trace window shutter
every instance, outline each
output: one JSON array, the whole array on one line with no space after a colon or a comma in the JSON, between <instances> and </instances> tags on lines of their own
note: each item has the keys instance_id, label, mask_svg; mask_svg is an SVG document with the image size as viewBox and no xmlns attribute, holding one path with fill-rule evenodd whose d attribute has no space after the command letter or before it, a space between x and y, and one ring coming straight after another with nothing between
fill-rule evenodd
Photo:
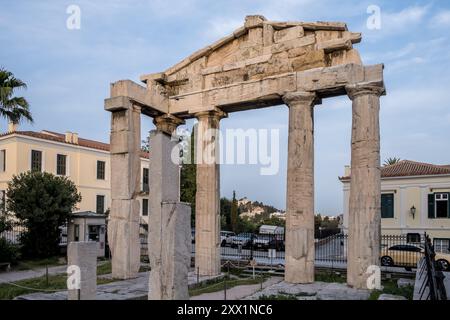
<instances>
[{"instance_id":1,"label":"window shutter","mask_svg":"<svg viewBox=\"0 0 450 320\"><path fill-rule=\"evenodd\" d=\"M450 218L450 193L448 193L447 209L447 217Z\"/></svg>"},{"instance_id":2,"label":"window shutter","mask_svg":"<svg viewBox=\"0 0 450 320\"><path fill-rule=\"evenodd\" d=\"M430 219L434 219L435 217L435 195L433 194L428 194L428 218Z\"/></svg>"}]
</instances>

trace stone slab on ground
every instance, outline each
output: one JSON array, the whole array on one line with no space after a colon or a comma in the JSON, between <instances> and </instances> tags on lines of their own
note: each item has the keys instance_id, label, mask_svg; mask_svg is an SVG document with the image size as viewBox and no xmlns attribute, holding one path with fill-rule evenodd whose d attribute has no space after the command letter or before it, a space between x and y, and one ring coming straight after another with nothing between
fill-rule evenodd
<instances>
[{"instance_id":1,"label":"stone slab on ground","mask_svg":"<svg viewBox=\"0 0 450 320\"><path fill-rule=\"evenodd\" d=\"M138 277L131 279L109 283L97 286L97 291L96 300L147 300L149 279L149 272L143 272L138 274ZM24 295L16 297L15 300L67 300L67 291L60 291L53 293L47 293L41 292ZM188 277L189 286L195 285L197 282L197 276L194 271L190 271ZM198 281L202 282L223 276L223 275L213 277L207 276L200 276Z\"/></svg>"},{"instance_id":2,"label":"stone slab on ground","mask_svg":"<svg viewBox=\"0 0 450 320\"><path fill-rule=\"evenodd\" d=\"M345 283L336 283L316 282L309 284L293 284L282 281L266 288L246 298L249 300L258 300L263 296L267 296L283 294L296 296L297 300L367 300L370 295L370 291L366 290L350 288Z\"/></svg>"},{"instance_id":3,"label":"stone slab on ground","mask_svg":"<svg viewBox=\"0 0 450 320\"><path fill-rule=\"evenodd\" d=\"M413 286L415 285L415 281L416 280L412 279L401 278L397 280L397 287L400 288L406 287L409 286Z\"/></svg>"},{"instance_id":4,"label":"stone slab on ground","mask_svg":"<svg viewBox=\"0 0 450 320\"><path fill-rule=\"evenodd\" d=\"M407 298L403 296L388 294L381 294L378 299L379 300L407 300Z\"/></svg>"},{"instance_id":5,"label":"stone slab on ground","mask_svg":"<svg viewBox=\"0 0 450 320\"><path fill-rule=\"evenodd\" d=\"M227 290L226 297L227 300L238 300L243 299L256 293L261 288L261 284L255 284L253 285L246 285L236 286ZM225 295L223 290L215 292L203 294L191 297L190 300L225 300ZM282 281L284 279L281 277L272 277L263 282L263 289L273 285Z\"/></svg>"}]
</instances>

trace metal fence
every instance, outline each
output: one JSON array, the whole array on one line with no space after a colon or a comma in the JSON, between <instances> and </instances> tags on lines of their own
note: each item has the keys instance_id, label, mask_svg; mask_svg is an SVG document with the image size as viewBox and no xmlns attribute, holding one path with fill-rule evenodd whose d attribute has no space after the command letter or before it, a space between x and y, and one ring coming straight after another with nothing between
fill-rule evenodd
<instances>
[{"instance_id":1,"label":"metal fence","mask_svg":"<svg viewBox=\"0 0 450 320\"><path fill-rule=\"evenodd\" d=\"M0 233L0 238L2 238L15 245L20 245L21 243L21 238L24 233L28 230L24 227L19 225L14 225L8 230L4 231ZM59 245L62 246L66 246L67 244L67 228L66 226L62 226L61 228L60 226L60 241Z\"/></svg>"},{"instance_id":2,"label":"metal fence","mask_svg":"<svg viewBox=\"0 0 450 320\"><path fill-rule=\"evenodd\" d=\"M440 269L441 266L436 263L435 258L436 254L432 245L429 237L425 234L424 249L424 256L419 263L418 268L418 275L416 280L421 284L418 293L418 297L415 298L418 300L447 300L447 295L445 286L443 281L445 277L443 273Z\"/></svg>"},{"instance_id":3,"label":"metal fence","mask_svg":"<svg viewBox=\"0 0 450 320\"><path fill-rule=\"evenodd\" d=\"M238 235L229 234L221 236L221 255L222 259L231 260L250 260L255 259L259 264L278 265L283 266L285 261L285 240L283 235L265 235L246 233L242 233ZM383 266L403 267L408 269L416 267L418 262L424 255L424 237L420 235L411 236L407 235L384 235L381 237L380 250L380 261ZM315 257L316 265L326 267L328 266L345 267L347 262L348 242L348 235L343 233L330 236L326 238L315 240ZM195 244L193 240L192 245L192 254L195 255Z\"/></svg>"}]
</instances>

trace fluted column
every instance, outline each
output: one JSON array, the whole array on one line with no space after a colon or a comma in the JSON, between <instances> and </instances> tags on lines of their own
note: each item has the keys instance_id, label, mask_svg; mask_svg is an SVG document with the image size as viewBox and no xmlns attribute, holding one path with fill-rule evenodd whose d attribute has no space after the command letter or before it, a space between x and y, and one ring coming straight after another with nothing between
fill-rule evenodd
<instances>
[{"instance_id":1,"label":"fluted column","mask_svg":"<svg viewBox=\"0 0 450 320\"><path fill-rule=\"evenodd\" d=\"M381 204L380 169L380 142L379 119L380 97L384 92L384 87L377 85L358 84L345 87L352 102L352 126L351 149L351 175L349 208L348 241L347 284L352 287L363 289L367 289L367 278L371 275L369 266L379 266L380 262Z\"/></svg>"},{"instance_id":2,"label":"fluted column","mask_svg":"<svg viewBox=\"0 0 450 320\"><path fill-rule=\"evenodd\" d=\"M226 114L218 109L215 110L197 113L196 116L198 120L196 149L196 159L197 167L196 182L197 188L196 193L195 232L195 265L200 275L218 275L220 272L220 175L219 152L219 123L221 118L226 117Z\"/></svg>"},{"instance_id":3,"label":"fluted column","mask_svg":"<svg viewBox=\"0 0 450 320\"><path fill-rule=\"evenodd\" d=\"M288 164L287 179L286 212L286 226L285 281L292 283L310 283L314 281L314 139L313 108L319 101L314 93L307 92L287 93L282 99L289 108Z\"/></svg>"}]
</instances>

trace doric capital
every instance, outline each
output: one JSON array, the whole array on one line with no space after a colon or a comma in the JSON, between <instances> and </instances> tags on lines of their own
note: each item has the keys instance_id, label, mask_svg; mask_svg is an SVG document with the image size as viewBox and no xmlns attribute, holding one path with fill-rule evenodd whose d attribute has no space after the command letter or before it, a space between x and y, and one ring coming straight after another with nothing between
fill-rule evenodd
<instances>
[{"instance_id":1,"label":"doric capital","mask_svg":"<svg viewBox=\"0 0 450 320\"><path fill-rule=\"evenodd\" d=\"M212 118L215 120L220 120L220 119L228 117L228 114L225 112L217 108L214 109L206 111L202 111L197 113L195 113L195 117L199 119L206 118Z\"/></svg>"},{"instance_id":2,"label":"doric capital","mask_svg":"<svg viewBox=\"0 0 450 320\"><path fill-rule=\"evenodd\" d=\"M172 135L173 131L175 131L178 126L185 123L185 121L184 120L174 116L170 114L166 114L156 117L155 117L153 121L157 129L170 135Z\"/></svg>"},{"instance_id":3,"label":"doric capital","mask_svg":"<svg viewBox=\"0 0 450 320\"><path fill-rule=\"evenodd\" d=\"M347 85L345 88L350 99L352 100L356 97L360 96L361 95L374 95L378 96L385 95L386 91L384 85L383 85L376 83L359 83L357 84Z\"/></svg>"},{"instance_id":4,"label":"doric capital","mask_svg":"<svg viewBox=\"0 0 450 320\"><path fill-rule=\"evenodd\" d=\"M282 98L284 103L289 107L298 105L302 105L313 106L319 104L321 104L321 100L317 95L316 93L312 92L294 92L290 93L286 93Z\"/></svg>"}]
</instances>

